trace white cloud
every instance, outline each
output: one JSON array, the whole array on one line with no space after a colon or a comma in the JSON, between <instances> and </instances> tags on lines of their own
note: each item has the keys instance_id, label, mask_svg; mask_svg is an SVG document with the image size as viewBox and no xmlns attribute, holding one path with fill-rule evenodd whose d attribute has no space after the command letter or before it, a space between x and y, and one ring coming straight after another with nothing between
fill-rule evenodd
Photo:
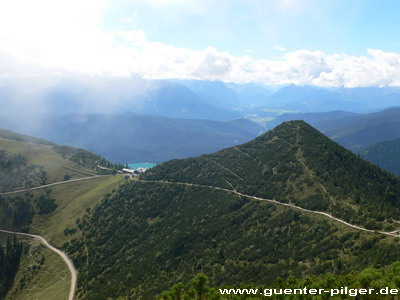
<instances>
[{"instance_id":1,"label":"white cloud","mask_svg":"<svg viewBox=\"0 0 400 300\"><path fill-rule=\"evenodd\" d=\"M284 52L288 51L287 50L287 49L279 45L275 45L274 47L273 45L273 49Z\"/></svg>"},{"instance_id":2,"label":"white cloud","mask_svg":"<svg viewBox=\"0 0 400 300\"><path fill-rule=\"evenodd\" d=\"M192 75L198 78L206 77L212 80L219 80L224 79L224 77L232 71L232 63L228 53L218 52L215 48L209 47L203 51L201 60L195 69L192 73Z\"/></svg>"},{"instance_id":3,"label":"white cloud","mask_svg":"<svg viewBox=\"0 0 400 300\"><path fill-rule=\"evenodd\" d=\"M98 28L102 10L106 4L106 0L72 0L68 1L52 0L39 0L35 1L23 0L15 0L11 1L1 1L0 6L0 50L11 54L19 60L40 65L47 68L60 67L68 69L75 69L80 65L87 71L96 69L94 63L108 48L112 47L112 40Z\"/></svg>"},{"instance_id":4,"label":"white cloud","mask_svg":"<svg viewBox=\"0 0 400 300\"><path fill-rule=\"evenodd\" d=\"M276 59L254 59L248 56L238 57L211 47L198 51L176 47L148 40L145 33L140 30L123 30L103 31L99 25L103 9L107 4L107 0L71 0L67 2L58 0L15 0L0 2L0 76L42 73L77 73L112 76L125 76L137 74L145 78L165 79L169 78L203 79L242 82L257 81L272 85L292 83L301 84L311 84L321 86L400 86L400 53L392 53L377 49L369 49L365 56L353 56L345 54L336 54L328 55L320 51L300 50L288 52ZM176 0L160 1L152 0L154 5L177 5L182 2L188 3L192 1ZM285 7L300 5L298 1L286 1ZM276 45L274 49L286 51L282 46Z\"/></svg>"},{"instance_id":5,"label":"white cloud","mask_svg":"<svg viewBox=\"0 0 400 300\"><path fill-rule=\"evenodd\" d=\"M135 22L137 18L137 16L134 12L133 14L133 18L132 16L126 17L121 18L120 21L122 23L131 24Z\"/></svg>"}]
</instances>

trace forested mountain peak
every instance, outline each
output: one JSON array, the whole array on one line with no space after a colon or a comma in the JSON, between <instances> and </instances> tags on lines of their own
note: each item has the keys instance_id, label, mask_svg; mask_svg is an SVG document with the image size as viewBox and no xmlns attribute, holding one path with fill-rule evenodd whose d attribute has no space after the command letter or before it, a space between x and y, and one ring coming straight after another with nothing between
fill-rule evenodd
<instances>
[{"instance_id":1,"label":"forested mountain peak","mask_svg":"<svg viewBox=\"0 0 400 300\"><path fill-rule=\"evenodd\" d=\"M398 219L396 215L400 202L399 180L387 172L361 159L349 151L337 144L305 122L300 120L296 120L283 123L272 130L247 143L211 154L184 160L175 160L162 164L144 175L142 179L153 179L169 181L181 181L236 190L248 195L253 195L288 203L294 203L305 208L329 212L336 216L370 228L380 228L387 225L375 223L389 215L393 218Z\"/></svg>"},{"instance_id":2,"label":"forested mountain peak","mask_svg":"<svg viewBox=\"0 0 400 300\"><path fill-rule=\"evenodd\" d=\"M326 137L303 121L290 121L285 123L247 143L204 156L165 162L149 170L139 178L128 182L112 194L105 197L101 204L87 214L77 225L85 238L66 244L65 249L74 259L81 275L80 295L84 299L105 299L118 296L129 296L135 299L150 298L172 284L189 278L200 271L208 274L214 286L233 285L240 283L269 284L278 276L320 274L330 271L338 273L367 266L372 262L383 265L399 260L399 247L394 238L377 231L394 231L399 213L399 182L397 178L362 160ZM339 222L328 215L344 220ZM85 253L85 244L90 249Z\"/></svg>"}]
</instances>

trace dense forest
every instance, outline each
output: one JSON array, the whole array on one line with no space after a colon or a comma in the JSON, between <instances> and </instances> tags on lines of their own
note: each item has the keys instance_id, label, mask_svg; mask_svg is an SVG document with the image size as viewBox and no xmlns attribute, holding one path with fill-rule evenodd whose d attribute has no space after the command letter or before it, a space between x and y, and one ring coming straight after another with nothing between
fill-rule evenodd
<instances>
[{"instance_id":1,"label":"dense forest","mask_svg":"<svg viewBox=\"0 0 400 300\"><path fill-rule=\"evenodd\" d=\"M254 285L248 285L238 284L234 286L230 286L210 287L209 281L207 276L203 274L199 274L191 280L186 283L178 283L169 289L161 293L158 299L163 300L198 299L208 300L265 299L289 299L293 300L312 299L366 299L370 300L387 299L398 299L398 296L390 295L390 289L400 289L400 262L397 262L387 267L374 268L370 267L358 272L351 272L347 274L339 275L328 273L318 276L309 276L302 278L298 278L291 276L284 279L279 277L270 286ZM284 289L305 289L322 289L331 291L316 297L308 294L308 298L297 291L298 295L284 295ZM374 289L373 295L360 294L360 289ZM348 287L347 295L339 295L344 287ZM281 295L270 296L275 291ZM241 288L242 295L238 292ZM232 294L227 295L228 291ZM333 297L330 293L335 294Z\"/></svg>"},{"instance_id":2,"label":"dense forest","mask_svg":"<svg viewBox=\"0 0 400 300\"><path fill-rule=\"evenodd\" d=\"M396 140L391 140L379 143L369 147L364 150L360 152L361 157L389 171L398 176L400 175L400 163L399 159L400 147L400 139L394 139Z\"/></svg>"},{"instance_id":3,"label":"dense forest","mask_svg":"<svg viewBox=\"0 0 400 300\"><path fill-rule=\"evenodd\" d=\"M246 194L293 204L312 210L325 211L354 224L358 224L370 229L393 230L393 220L398 220L400 213L400 180L393 175L363 160L326 137L303 121L286 122L265 134L245 144L208 155L184 160L173 160L162 164L144 174L143 179L150 180L163 180L177 182L183 182L214 186L235 190Z\"/></svg>"},{"instance_id":4,"label":"dense forest","mask_svg":"<svg viewBox=\"0 0 400 300\"><path fill-rule=\"evenodd\" d=\"M63 249L73 260L79 272L77 298L103 300L121 297L131 299L152 299L158 295L170 300L174 291L196 298L199 288L205 290L201 297L219 297L208 287L264 286L277 286L277 278L288 278L300 285L304 278L313 278L317 281L330 272L334 278L356 273L367 267L381 268L400 260L400 239L381 234L378 230L391 231L398 229L400 183L398 178L363 160L333 142L304 122L294 121L286 123L248 143L196 158L169 161L158 165L106 195L94 209L87 209L84 217L76 220L76 227L66 228L65 233L78 232L82 235L63 244ZM39 192L0 197L0 217L3 224L26 231L35 214L49 214L57 207L49 189ZM80 165L96 168L98 164L111 170L117 167L86 151L63 146L53 146L53 150ZM311 210L327 212L349 222L375 231L367 232L347 226L325 217L283 205L278 202L291 204ZM2 169L26 166L26 161L19 155L12 155L3 151ZM279 201L275 204L252 196ZM207 274L208 279L202 275L195 277L199 273ZM175 286L178 281L188 283Z\"/></svg>"},{"instance_id":5,"label":"dense forest","mask_svg":"<svg viewBox=\"0 0 400 300\"><path fill-rule=\"evenodd\" d=\"M348 229L321 218L299 212L293 209L231 195L227 193L205 189L135 182L125 186L110 197L106 198L92 213L78 221L78 226L84 235L85 239L76 239L64 245L64 249L70 254L79 270L79 295L84 299L106 299L115 295L130 296L136 299L151 297L180 280L187 280L198 272L207 273L213 285L233 285L238 282L260 284L272 283L275 278L293 275L298 277L329 272L340 273L363 268L372 265L385 265L400 259L400 244L394 239ZM89 252L84 251L86 245Z\"/></svg>"},{"instance_id":6,"label":"dense forest","mask_svg":"<svg viewBox=\"0 0 400 300\"><path fill-rule=\"evenodd\" d=\"M64 244L64 248L74 260L79 270L79 297L86 299L106 299L110 297L123 296L139 299L151 298L178 282L189 281L196 273L205 272L213 286L233 286L239 282L244 284L269 285L278 277L294 276L299 278L328 273L342 274L370 266L387 265L400 259L400 245L397 238L387 237L382 234L357 230L318 215L236 194L235 190L247 195L254 195L300 206L313 210L321 210L368 228L395 229L398 216L398 179L354 155L330 140L303 122L290 122L246 144L201 157L167 162L149 170L137 180L129 181L118 190L106 196L98 206L75 222L83 237Z\"/></svg>"},{"instance_id":7,"label":"dense forest","mask_svg":"<svg viewBox=\"0 0 400 300\"><path fill-rule=\"evenodd\" d=\"M11 196L0 196L0 224L8 228L14 228L23 231L28 231L29 226L32 222L33 217L36 213L40 215L48 214L52 212L57 208L57 204L55 203L55 199L51 197L51 189L44 189L40 194L25 193L21 195Z\"/></svg>"},{"instance_id":8,"label":"dense forest","mask_svg":"<svg viewBox=\"0 0 400 300\"><path fill-rule=\"evenodd\" d=\"M12 286L16 273L17 273L23 248L22 243L17 241L15 234L13 239L7 238L6 244L5 248L0 245L0 299L4 299L8 291Z\"/></svg>"}]
</instances>

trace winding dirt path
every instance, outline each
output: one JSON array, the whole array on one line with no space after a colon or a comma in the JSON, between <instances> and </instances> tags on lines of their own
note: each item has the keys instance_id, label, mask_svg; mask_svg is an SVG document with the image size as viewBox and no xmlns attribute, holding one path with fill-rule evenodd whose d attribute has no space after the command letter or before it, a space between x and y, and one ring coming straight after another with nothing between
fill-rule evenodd
<instances>
[{"instance_id":1,"label":"winding dirt path","mask_svg":"<svg viewBox=\"0 0 400 300\"><path fill-rule=\"evenodd\" d=\"M6 230L4 230L0 229L0 232L25 236L33 238L38 239L47 247L61 257L67 265L71 274L71 282L70 291L69 295L68 300L73 300L75 292L77 280L77 272L72 262L67 256L65 253L58 249L52 246L42 237L38 235L36 235L25 233L17 232Z\"/></svg>"},{"instance_id":2,"label":"winding dirt path","mask_svg":"<svg viewBox=\"0 0 400 300\"><path fill-rule=\"evenodd\" d=\"M0 193L0 195L7 195L16 193L25 192L38 189L44 188L52 186L61 184L65 184L78 181L87 180L97 178L101 176L110 176L108 175L93 175L95 176L86 177L64 181L52 183L35 187L24 189L6 192Z\"/></svg>"}]
</instances>

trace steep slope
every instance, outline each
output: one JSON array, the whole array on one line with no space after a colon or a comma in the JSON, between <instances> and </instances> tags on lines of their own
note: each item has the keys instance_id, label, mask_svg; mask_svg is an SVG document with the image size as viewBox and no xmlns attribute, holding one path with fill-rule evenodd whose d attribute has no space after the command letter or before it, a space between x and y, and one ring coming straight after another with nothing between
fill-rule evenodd
<instances>
[{"instance_id":1,"label":"steep slope","mask_svg":"<svg viewBox=\"0 0 400 300\"><path fill-rule=\"evenodd\" d=\"M233 285L240 282L258 284L270 283L278 276L319 274L327 272L342 272L375 264L387 264L399 259L399 245L392 236L374 230L394 231L398 220L400 187L398 179L359 158L330 140L304 122L296 121L286 123L248 143L212 154L194 158L165 162L148 171L137 180L130 181L105 199L77 225L84 238L71 241L64 248L73 256L80 273L79 296L84 299L105 299L127 294L136 299L149 298L178 281L187 280L200 271L209 275L213 285ZM329 215L342 219L338 221ZM326 212L317 214L312 211Z\"/></svg>"},{"instance_id":2,"label":"steep slope","mask_svg":"<svg viewBox=\"0 0 400 300\"><path fill-rule=\"evenodd\" d=\"M393 107L375 113L343 118L338 122L324 121L315 126L318 128L328 136L333 138L339 143L349 149L355 151L359 151L369 146L383 141L400 138L400 107Z\"/></svg>"},{"instance_id":3,"label":"steep slope","mask_svg":"<svg viewBox=\"0 0 400 300\"><path fill-rule=\"evenodd\" d=\"M84 150L63 146L58 146L45 140L23 135L8 131L0 130L0 229L8 229L12 231L22 231L44 236L49 243L59 248L66 242L72 239L81 237L80 232L67 230L76 225L76 219L82 217L87 209L93 208L104 195L117 188L124 179L120 176L102 175L111 172L115 166L99 156ZM68 295L71 281L68 269L64 261L44 248L35 240L23 238L24 249L20 265L13 286L7 299L65 299ZM0 246L12 235L0 233ZM2 273L12 271L11 264L7 264ZM106 170L97 168L97 164L106 165L111 169Z\"/></svg>"},{"instance_id":4,"label":"steep slope","mask_svg":"<svg viewBox=\"0 0 400 300\"><path fill-rule=\"evenodd\" d=\"M378 201L382 213L389 214L395 218L400 204L400 189L399 182L395 177L360 159L337 144L333 142L303 121L293 121L288 123L284 123L273 130L245 144L209 155L176 162L180 168L174 166L174 161L163 164L158 168L147 173L144 178L155 180L180 181L191 183L215 186L228 189L234 189L245 194L271 199L272 198L288 203L293 203L305 208L321 210L330 212L337 216L356 223L366 225L366 219L375 219L380 213L376 211L375 206ZM359 210L361 204L364 210ZM214 176L208 174L218 174Z\"/></svg>"},{"instance_id":5,"label":"steep slope","mask_svg":"<svg viewBox=\"0 0 400 300\"><path fill-rule=\"evenodd\" d=\"M228 111L235 107L239 107L239 99L237 94L224 83L220 81L189 80L180 80L178 82L186 86L204 100L204 102L208 104Z\"/></svg>"},{"instance_id":6,"label":"steep slope","mask_svg":"<svg viewBox=\"0 0 400 300\"><path fill-rule=\"evenodd\" d=\"M151 92L144 100L139 103L134 103L131 107L127 106L128 109L136 113L163 116L167 117L193 119L205 119L222 121L241 116L231 110L234 104L228 105L222 105L220 97L225 96L226 90L231 92L234 100L236 96L233 92L226 88L222 89L222 96L220 88L215 88L215 84L211 82L204 82L202 81L197 84L189 85L189 86L197 89L193 90L182 84L170 82L167 81L158 88Z\"/></svg>"},{"instance_id":7,"label":"steep slope","mask_svg":"<svg viewBox=\"0 0 400 300\"><path fill-rule=\"evenodd\" d=\"M398 276L400 272L400 263L397 262L385 268L379 267L374 268L370 267L365 269L360 272L352 272L351 274L339 275L336 276L330 273L319 276L315 276L297 279L292 276L285 278L279 278L271 285L266 286L252 285L241 286L237 285L230 287L210 287L207 278L204 274L199 274L189 282L176 284L169 291L164 291L158 299L163 300L175 299L181 297L181 299L192 299L201 294L204 299L235 300L238 294L242 293L241 299L253 300L260 299L281 299L284 289L290 288L303 290L303 293L299 293L288 295L288 299L295 300L300 300L309 298L313 299L309 292L311 288L314 289L320 289L328 291L321 293L323 299L353 299L353 297L360 300L377 299L386 299L390 289L397 294L398 282ZM377 296L371 296L361 290L372 288L373 292ZM306 296L305 290L309 296Z\"/></svg>"},{"instance_id":8,"label":"steep slope","mask_svg":"<svg viewBox=\"0 0 400 300\"><path fill-rule=\"evenodd\" d=\"M15 133L7 130L0 130L0 192L5 192L13 190L33 187L71 179L75 179L107 173L104 169L98 168L98 165L116 167L101 156L89 152L85 150L64 146L59 146L48 141Z\"/></svg>"},{"instance_id":9,"label":"steep slope","mask_svg":"<svg viewBox=\"0 0 400 300\"><path fill-rule=\"evenodd\" d=\"M17 133L6 129L1 129L0 127L0 138L11 140L26 142L35 144L39 144L51 146L55 146L56 145L44 139L42 139L30 136Z\"/></svg>"},{"instance_id":10,"label":"steep slope","mask_svg":"<svg viewBox=\"0 0 400 300\"><path fill-rule=\"evenodd\" d=\"M0 130L0 201L2 209L0 211L0 224L2 229L9 228L20 229L31 224L33 220L45 215L49 219L49 214L57 210L58 204L57 200L69 199L71 191L79 198L79 189L84 195L85 186L91 185L83 183L86 178L98 183L110 181L115 182L108 177L101 178L100 175L109 173L111 174L116 165L112 164L103 158L85 150L64 146L59 146L44 140L8 131ZM57 193L59 184L62 184L64 193ZM108 166L110 169L98 168L98 166ZM77 188L82 186L83 190Z\"/></svg>"},{"instance_id":11,"label":"steep slope","mask_svg":"<svg viewBox=\"0 0 400 300\"><path fill-rule=\"evenodd\" d=\"M400 139L394 139L396 140L391 140L379 143L371 146L360 152L361 157L370 162L380 167L389 171L398 176L400 175L400 159L399 161L400 153Z\"/></svg>"}]
</instances>

